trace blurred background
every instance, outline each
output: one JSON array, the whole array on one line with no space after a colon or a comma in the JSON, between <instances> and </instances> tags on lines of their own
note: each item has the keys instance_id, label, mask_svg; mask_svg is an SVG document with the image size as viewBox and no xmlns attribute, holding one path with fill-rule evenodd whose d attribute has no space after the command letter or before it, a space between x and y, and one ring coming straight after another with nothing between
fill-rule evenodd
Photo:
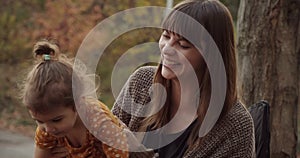
<instances>
[{"instance_id":1,"label":"blurred background","mask_svg":"<svg viewBox=\"0 0 300 158\"><path fill-rule=\"evenodd\" d=\"M74 57L82 41L91 29L104 19L120 11L135 7L148 6L159 6L166 7L167 2L160 0L116 0L112 1L106 0L68 0L64 1L42 0L24 0L20 1L6 0L0 1L0 51L1 49L0 59L0 128L16 131L33 137L35 124L30 118L25 108L21 105L21 101L18 97L19 93L18 87L33 64L32 49L35 42L40 39L50 37L56 39L60 45L61 51L70 57ZM111 107L114 101L111 90L111 74L113 66L120 56L130 48L136 45L146 42L154 42L158 40L160 36L161 30L153 28L144 29L128 32L113 41L103 54L105 60L101 61L103 66L97 70L101 79L100 94L99 99ZM239 2L238 0L222 0L232 12L234 19L236 18ZM175 0L172 4L177 4L181 0Z\"/></svg>"},{"instance_id":2,"label":"blurred background","mask_svg":"<svg viewBox=\"0 0 300 158\"><path fill-rule=\"evenodd\" d=\"M158 0L67 0L63 1L53 0L23 0L19 1L9 0L0 0L0 7L0 69L0 129L14 132L31 137L33 137L36 126L34 121L32 121L27 111L23 106L19 97L19 88L25 75L33 64L32 51L33 44L38 40L47 37L55 38L60 44L61 51L70 57L74 57L80 45L85 37L91 29L104 19L120 11L135 7L148 6L159 6L166 7L168 1ZM111 85L111 73L114 65L121 55L133 46L147 42L156 42L159 38L161 33L161 29L151 28L144 28L131 31L124 34L113 41L105 51L103 55L102 67L97 69L97 73L100 77L101 86L99 99L111 107L115 99L112 94ZM233 17L234 22L236 26L240 0L220 0L228 7ZM181 0L174 0L173 5L175 5ZM298 134L300 130L298 120Z\"/></svg>"}]
</instances>

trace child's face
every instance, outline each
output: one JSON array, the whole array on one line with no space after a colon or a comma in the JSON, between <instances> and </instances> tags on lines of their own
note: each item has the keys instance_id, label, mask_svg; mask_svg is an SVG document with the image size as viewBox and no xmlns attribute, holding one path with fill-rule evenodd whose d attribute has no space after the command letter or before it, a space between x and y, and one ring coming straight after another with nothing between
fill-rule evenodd
<instances>
[{"instance_id":1,"label":"child's face","mask_svg":"<svg viewBox=\"0 0 300 158\"><path fill-rule=\"evenodd\" d=\"M38 126L41 130L45 131L54 135L60 137L67 135L69 131L73 128L78 117L77 113L74 109L70 107L59 106L46 111L48 112L39 113L35 113L30 110L29 111L29 112L31 116L36 122Z\"/></svg>"}]
</instances>

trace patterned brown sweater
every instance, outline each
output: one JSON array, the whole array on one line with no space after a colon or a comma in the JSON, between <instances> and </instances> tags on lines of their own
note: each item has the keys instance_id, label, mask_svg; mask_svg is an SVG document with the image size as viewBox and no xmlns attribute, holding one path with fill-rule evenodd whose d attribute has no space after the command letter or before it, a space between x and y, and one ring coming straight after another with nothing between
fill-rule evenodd
<instances>
[{"instance_id":1,"label":"patterned brown sweater","mask_svg":"<svg viewBox=\"0 0 300 158\"><path fill-rule=\"evenodd\" d=\"M185 151L184 157L193 157L209 158L214 157L221 158L219 157L228 158L250 158L255 157L254 127L252 118L248 111L242 104L239 103L232 107L232 108L226 116L214 126L214 127L204 138L193 145L192 148ZM118 117L129 127L131 131L137 131L140 125L141 118L137 116L145 111L146 106L135 106L134 110L131 105L135 104L146 105L146 103L150 102L149 89L151 87L156 67L147 66L138 69L132 74L120 93L112 109L113 113ZM125 113L130 110L131 114Z\"/></svg>"}]
</instances>

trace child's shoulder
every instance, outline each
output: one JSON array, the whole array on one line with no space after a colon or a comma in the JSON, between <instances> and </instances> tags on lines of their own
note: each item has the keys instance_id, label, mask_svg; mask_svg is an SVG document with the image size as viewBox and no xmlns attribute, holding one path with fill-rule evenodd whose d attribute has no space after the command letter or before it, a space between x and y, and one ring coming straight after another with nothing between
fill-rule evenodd
<instances>
[{"instance_id":1,"label":"child's shoulder","mask_svg":"<svg viewBox=\"0 0 300 158\"><path fill-rule=\"evenodd\" d=\"M87 108L89 110L93 110L93 111L95 110L101 112L106 112L104 113L110 112L109 108L105 105L107 104L105 104L99 100L95 98L85 98L86 109Z\"/></svg>"},{"instance_id":2,"label":"child's shoulder","mask_svg":"<svg viewBox=\"0 0 300 158\"><path fill-rule=\"evenodd\" d=\"M90 119L87 121L95 126L98 126L94 124L99 124L99 125L106 121L111 121L119 126L121 126L119 121L117 117L114 115L112 113L108 107L102 102L97 99L93 98L86 98L86 108L87 114L86 112L87 117L85 117Z\"/></svg>"}]
</instances>

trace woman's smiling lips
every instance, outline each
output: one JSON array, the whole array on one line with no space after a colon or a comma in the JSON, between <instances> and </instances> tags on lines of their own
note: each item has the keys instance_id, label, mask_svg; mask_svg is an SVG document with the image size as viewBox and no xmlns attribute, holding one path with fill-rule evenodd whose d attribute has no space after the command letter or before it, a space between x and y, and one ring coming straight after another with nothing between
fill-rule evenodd
<instances>
[{"instance_id":1,"label":"woman's smiling lips","mask_svg":"<svg viewBox=\"0 0 300 158\"><path fill-rule=\"evenodd\" d=\"M174 67L180 65L180 63L178 63L178 62L166 59L163 60L163 65L167 67Z\"/></svg>"},{"instance_id":2,"label":"woman's smiling lips","mask_svg":"<svg viewBox=\"0 0 300 158\"><path fill-rule=\"evenodd\" d=\"M162 55L163 59L163 65L169 67L180 65L180 63L174 60L169 59L163 56Z\"/></svg>"}]
</instances>

